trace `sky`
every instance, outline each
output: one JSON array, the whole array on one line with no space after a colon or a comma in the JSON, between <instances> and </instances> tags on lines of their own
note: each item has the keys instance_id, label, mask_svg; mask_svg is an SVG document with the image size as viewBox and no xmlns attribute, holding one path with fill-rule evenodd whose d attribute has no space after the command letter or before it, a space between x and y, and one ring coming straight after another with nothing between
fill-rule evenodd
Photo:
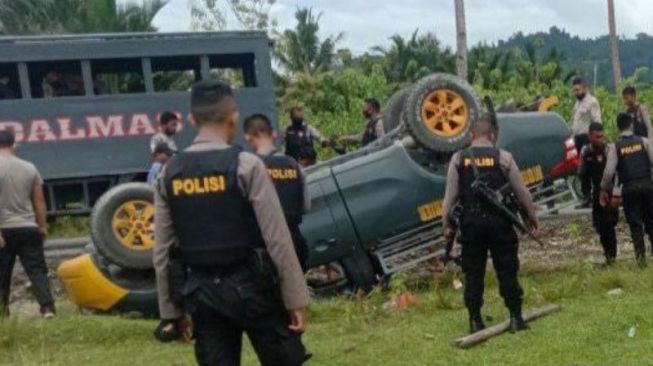
<instances>
[{"instance_id":1,"label":"sky","mask_svg":"<svg viewBox=\"0 0 653 366\"><path fill-rule=\"evenodd\" d=\"M435 33L444 44L453 47L455 43L455 24L453 0L277 0L272 9L272 17L278 22L280 30L295 26L294 13L297 7L312 7L317 13L321 12L320 33L324 36L345 32L340 47L351 49L356 54L364 53L374 46L387 44L390 36L397 34L408 36L418 28L422 31ZM482 42L493 43L501 39L506 39L518 31L529 33L548 30L552 26L556 26L572 34L587 38L606 34L608 30L606 0L466 0L468 43L472 45ZM653 0L615 0L618 33L622 36L633 37L638 33L653 33ZM169 4L158 14L154 22L160 31L190 31L190 8L187 0L170 0Z\"/></svg>"}]
</instances>

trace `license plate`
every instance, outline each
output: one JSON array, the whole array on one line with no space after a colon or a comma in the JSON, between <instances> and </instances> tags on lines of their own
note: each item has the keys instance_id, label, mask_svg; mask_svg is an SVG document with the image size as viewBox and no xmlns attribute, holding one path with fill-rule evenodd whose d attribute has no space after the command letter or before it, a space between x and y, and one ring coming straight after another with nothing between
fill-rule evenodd
<instances>
[{"instance_id":1,"label":"license plate","mask_svg":"<svg viewBox=\"0 0 653 366\"><path fill-rule=\"evenodd\" d=\"M435 201L418 207L417 211L418 211L420 218L421 222L428 222L442 217L443 205L443 200L438 200L440 201Z\"/></svg>"},{"instance_id":2,"label":"license plate","mask_svg":"<svg viewBox=\"0 0 653 366\"><path fill-rule=\"evenodd\" d=\"M538 165L538 166L522 171L521 175L523 183L527 186L531 186L541 182L544 180L544 176L542 167Z\"/></svg>"}]
</instances>

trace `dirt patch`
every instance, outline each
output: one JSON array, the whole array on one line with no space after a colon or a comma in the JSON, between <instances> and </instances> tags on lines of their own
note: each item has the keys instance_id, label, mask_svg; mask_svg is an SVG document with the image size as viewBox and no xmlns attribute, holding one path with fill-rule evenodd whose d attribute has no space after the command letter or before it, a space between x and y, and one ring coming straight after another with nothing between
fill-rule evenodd
<instances>
[{"instance_id":1,"label":"dirt patch","mask_svg":"<svg viewBox=\"0 0 653 366\"><path fill-rule=\"evenodd\" d=\"M18 259L15 267L12 279L10 302L10 307L12 311L31 315L38 314L38 305L31 291L31 283ZM56 269L62 260L47 260L49 271L48 275L51 285L51 290L55 299L60 299L65 298L66 294L63 284L56 275Z\"/></svg>"},{"instance_id":2,"label":"dirt patch","mask_svg":"<svg viewBox=\"0 0 653 366\"><path fill-rule=\"evenodd\" d=\"M535 242L527 238L522 238L520 246L520 257L523 264L536 263L554 268L560 263L572 260L587 261L600 263L604 260L599 238L587 217L580 216L573 218L562 218L543 221L540 237L547 247L542 248ZM14 311L36 314L38 309L30 290L30 282L21 266L17 263L12 282L11 306ZM619 250L618 259L623 260L635 260L627 226L622 220L618 226L617 231ZM63 285L56 276L56 269L63 259L49 259L48 263L50 270L49 276L54 296L58 299L63 299L66 295ZM424 269L410 272L420 272Z\"/></svg>"},{"instance_id":3,"label":"dirt patch","mask_svg":"<svg viewBox=\"0 0 653 366\"><path fill-rule=\"evenodd\" d=\"M572 218L559 218L543 221L540 236L545 245L543 249L536 242L526 237L522 238L520 246L520 257L524 263L533 262L544 262L553 264L572 259L585 260L600 262L604 261L603 249L600 243L599 237L591 223L591 220L583 216ZM627 225L622 218L617 228L618 252L618 259L624 260L634 258L632 243Z\"/></svg>"}]
</instances>

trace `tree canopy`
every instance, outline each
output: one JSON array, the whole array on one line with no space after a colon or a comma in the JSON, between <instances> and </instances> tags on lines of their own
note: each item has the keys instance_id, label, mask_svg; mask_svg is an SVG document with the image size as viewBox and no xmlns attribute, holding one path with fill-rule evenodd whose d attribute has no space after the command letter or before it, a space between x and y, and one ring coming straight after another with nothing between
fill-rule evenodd
<instances>
[{"instance_id":1,"label":"tree canopy","mask_svg":"<svg viewBox=\"0 0 653 366\"><path fill-rule=\"evenodd\" d=\"M168 0L144 0L139 3L131 2L123 4L115 0L0 0L0 34L11 35L82 33L156 31L151 22L156 15L166 4Z\"/></svg>"}]
</instances>

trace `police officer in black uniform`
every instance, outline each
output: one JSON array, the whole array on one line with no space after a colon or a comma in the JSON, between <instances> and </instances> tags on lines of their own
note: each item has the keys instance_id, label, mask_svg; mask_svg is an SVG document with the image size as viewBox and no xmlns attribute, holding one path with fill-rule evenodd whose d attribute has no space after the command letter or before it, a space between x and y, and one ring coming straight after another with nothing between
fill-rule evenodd
<instances>
[{"instance_id":1,"label":"police officer in black uniform","mask_svg":"<svg viewBox=\"0 0 653 366\"><path fill-rule=\"evenodd\" d=\"M310 161L306 160L306 166L315 165L317 158L317 153L315 147L315 142L319 143L325 148L329 143L317 129L307 123L304 118L303 108L299 107L293 107L290 112L291 124L286 128L285 135L285 154L296 161L300 161L300 155L303 151L305 156L314 156L315 158Z\"/></svg>"},{"instance_id":2,"label":"police officer in black uniform","mask_svg":"<svg viewBox=\"0 0 653 366\"><path fill-rule=\"evenodd\" d=\"M608 265L612 264L616 258L617 254L617 247L616 226L618 222L620 200L617 197L611 196L609 205L602 205L600 201L601 182L607 161L606 146L604 140L603 124L593 123L589 127L589 144L584 146L581 151L581 164L579 168L579 176L584 180L590 180L591 186L582 193L586 197L591 197L592 201L592 210L593 224L599 235L604 252L605 258Z\"/></svg>"},{"instance_id":3,"label":"police officer in black uniform","mask_svg":"<svg viewBox=\"0 0 653 366\"><path fill-rule=\"evenodd\" d=\"M231 87L218 81L202 81L193 86L191 94L191 116L200 133L191 147L171 159L162 173L155 199L156 208L154 262L159 293L159 306L164 330L175 324L183 312L170 296L178 289L171 288L170 255L172 248L178 247L188 277L181 293L186 296L186 310L191 314L196 339L195 348L198 363L203 366L240 366L242 335L246 332L262 366L299 366L306 360L306 354L300 335L306 328L306 311L309 295L276 192L263 163L258 157L228 144L236 137L239 115Z\"/></svg>"},{"instance_id":4,"label":"police officer in black uniform","mask_svg":"<svg viewBox=\"0 0 653 366\"><path fill-rule=\"evenodd\" d=\"M609 146L606 166L601 185L602 190L600 199L602 204L606 205L609 200L609 194L613 189L613 182L616 173L618 183L622 185L621 190L625 215L630 228L637 261L640 266L646 266L645 255L646 251L644 233L648 234L649 240L653 240L653 182L651 176L651 169L653 165L653 150L648 139L635 135L633 129L633 117L626 113L620 113L617 118L617 125L621 133L617 142Z\"/></svg>"},{"instance_id":5,"label":"police officer in black uniform","mask_svg":"<svg viewBox=\"0 0 653 366\"><path fill-rule=\"evenodd\" d=\"M338 140L339 144L346 145L359 144L364 147L384 136L386 132L385 131L382 119L381 108L380 102L374 98L367 98L365 102L363 114L366 119L366 124L365 129L362 133L355 135L342 136Z\"/></svg>"},{"instance_id":6,"label":"police officer in black uniform","mask_svg":"<svg viewBox=\"0 0 653 366\"><path fill-rule=\"evenodd\" d=\"M650 118L650 113L648 107L640 103L637 99L637 92L636 88L632 86L628 86L623 89L622 94L623 100L626 107L626 113L632 116L634 125L633 129L635 135L642 137L648 138L650 139L653 134Z\"/></svg>"},{"instance_id":7,"label":"police officer in black uniform","mask_svg":"<svg viewBox=\"0 0 653 366\"><path fill-rule=\"evenodd\" d=\"M500 287L500 293L510 312L510 332L516 332L528 328L522 317L522 304L523 292L518 281L519 260L518 255L518 238L512 223L474 193L472 183L479 178L495 191L509 183L519 201L528 212L531 227L537 232L538 223L530 194L522 182L518 167L510 154L494 147L497 133L488 114L475 123L472 132L473 141L470 148L457 153L453 156L449 167L443 212L445 237L450 241L455 235L456 229L452 214L457 203L462 205L460 224L462 251L462 263L466 284L464 296L466 306L469 312L471 334L485 328L481 314L483 302L484 282L488 253L490 252Z\"/></svg>"},{"instance_id":8,"label":"police officer in black uniform","mask_svg":"<svg viewBox=\"0 0 653 366\"><path fill-rule=\"evenodd\" d=\"M244 124L245 139L252 150L258 154L266 165L268 172L274 183L284 211L286 220L292 236L296 252L303 270L307 269L308 250L305 238L302 234L299 227L302 222L303 214L310 210L310 197L305 182L305 178L298 163L292 158L279 153L275 146L275 139L273 127L268 117L261 114L255 114L245 119Z\"/></svg>"}]
</instances>

